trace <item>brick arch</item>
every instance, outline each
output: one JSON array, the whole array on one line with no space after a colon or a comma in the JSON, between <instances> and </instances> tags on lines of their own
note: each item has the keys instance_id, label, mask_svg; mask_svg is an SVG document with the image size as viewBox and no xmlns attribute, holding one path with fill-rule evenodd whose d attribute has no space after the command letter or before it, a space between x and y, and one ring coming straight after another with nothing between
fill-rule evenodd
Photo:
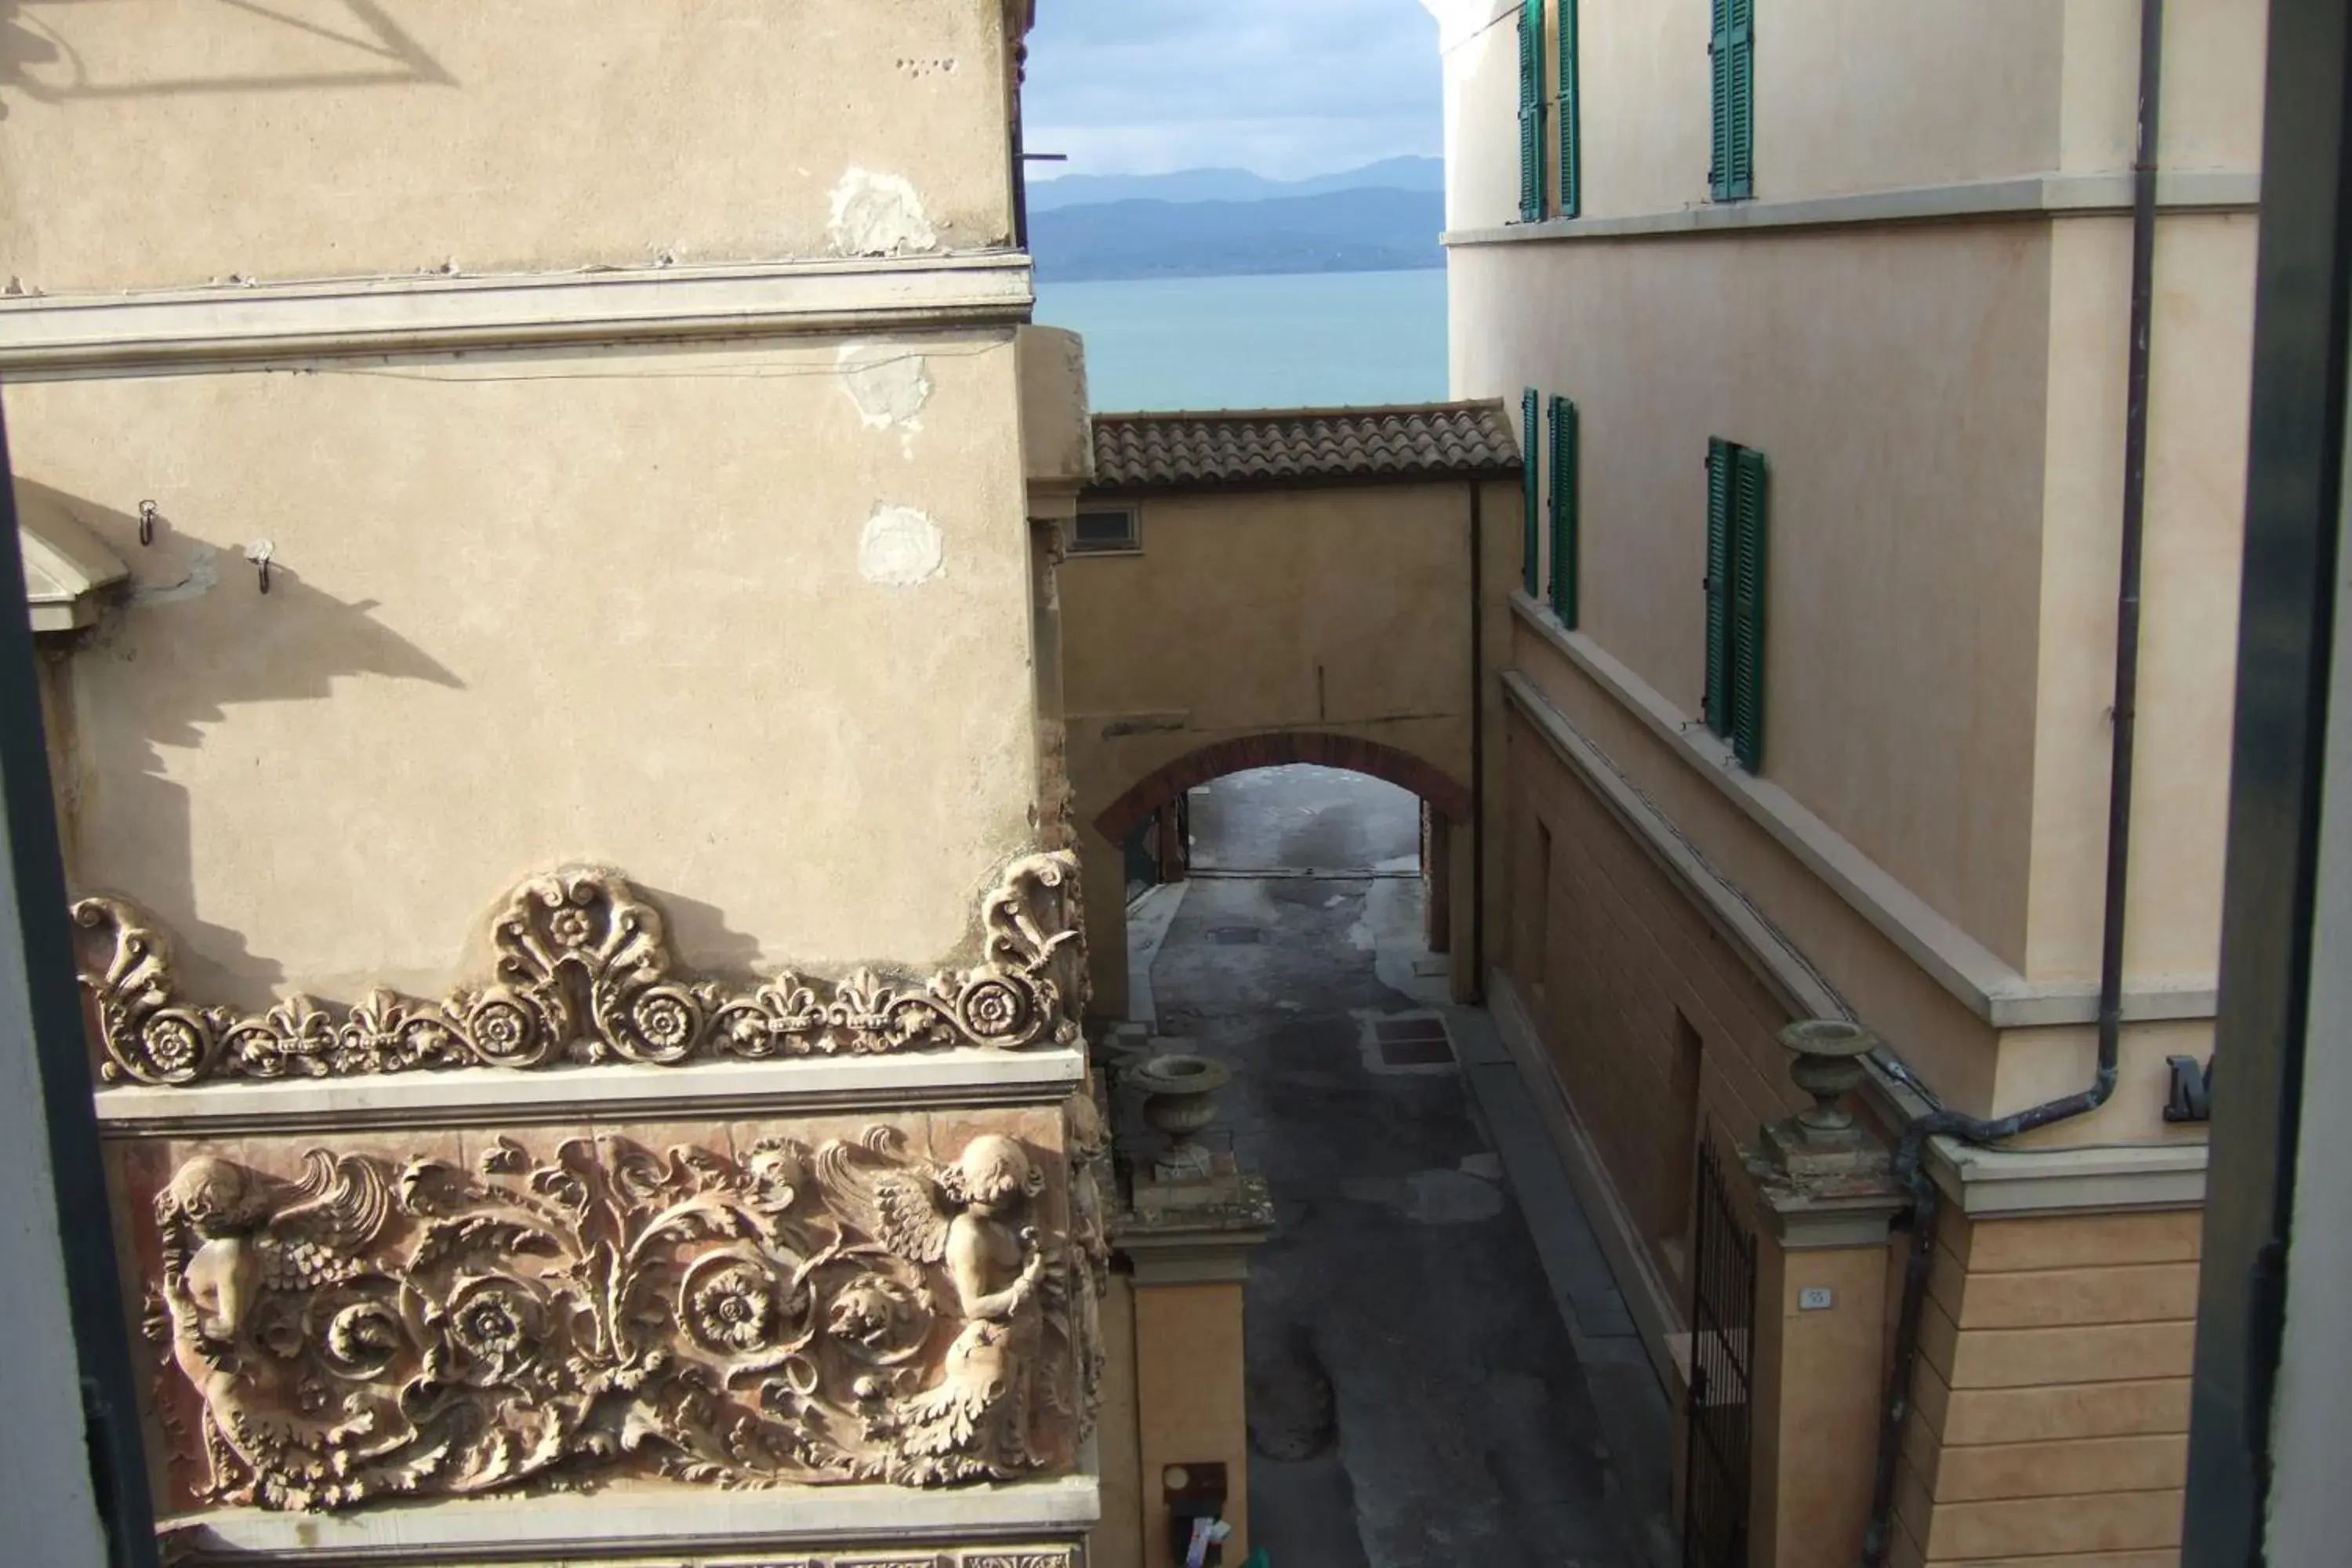
<instances>
[{"instance_id":1,"label":"brick arch","mask_svg":"<svg viewBox=\"0 0 2352 1568\"><path fill-rule=\"evenodd\" d=\"M1414 793L1447 819L1467 825L1473 818L1473 804L1469 791L1441 768L1421 757L1380 742L1337 733L1277 731L1216 742L1174 759L1133 785L1096 816L1095 826L1113 844L1123 841L1154 814L1192 788L1231 773L1276 765L1310 764L1351 771L1383 780Z\"/></svg>"}]
</instances>

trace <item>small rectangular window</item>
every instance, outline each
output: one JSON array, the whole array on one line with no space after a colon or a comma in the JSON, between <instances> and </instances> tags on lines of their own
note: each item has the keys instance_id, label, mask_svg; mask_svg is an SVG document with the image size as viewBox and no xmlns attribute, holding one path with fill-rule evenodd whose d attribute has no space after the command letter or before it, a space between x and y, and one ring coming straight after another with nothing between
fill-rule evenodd
<instances>
[{"instance_id":1,"label":"small rectangular window","mask_svg":"<svg viewBox=\"0 0 2352 1568\"><path fill-rule=\"evenodd\" d=\"M1081 510L1074 518L1070 546L1072 553L1139 552L1139 513L1134 508Z\"/></svg>"}]
</instances>

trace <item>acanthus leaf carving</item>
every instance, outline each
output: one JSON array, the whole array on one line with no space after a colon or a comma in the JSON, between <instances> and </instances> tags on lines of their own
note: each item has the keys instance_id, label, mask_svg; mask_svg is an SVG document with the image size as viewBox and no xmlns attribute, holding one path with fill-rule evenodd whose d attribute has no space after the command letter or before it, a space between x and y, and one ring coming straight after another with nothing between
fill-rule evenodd
<instances>
[{"instance_id":1,"label":"acanthus leaf carving","mask_svg":"<svg viewBox=\"0 0 2352 1568\"><path fill-rule=\"evenodd\" d=\"M909 1154L892 1128L814 1147L774 1136L737 1155L682 1145L659 1152L616 1137L571 1138L542 1156L500 1137L467 1169L442 1160L307 1151L299 1177L279 1177L208 1154L186 1160L154 1201L163 1263L152 1315L196 1403L204 1473L189 1489L202 1502L332 1510L390 1497L467 1494L638 1476L736 1488L864 1480L922 1486L1016 1479L1068 1465L1083 1436L1061 1413L1090 1401L1093 1276L1067 1231L1041 1227L1045 1172L1015 1139L983 1132L944 1167Z\"/></svg>"},{"instance_id":2,"label":"acanthus leaf carving","mask_svg":"<svg viewBox=\"0 0 2352 1568\"><path fill-rule=\"evenodd\" d=\"M614 872L579 868L530 878L512 890L490 922L493 976L429 1002L379 989L340 1015L308 995L291 994L257 1016L191 1002L179 991L169 939L158 924L126 900L90 896L72 906L80 982L95 1006L104 1081L179 1086L224 1078L331 1077L484 1067L526 1069L558 1062L665 1065L719 1057L757 1060L817 1055L865 1055L962 1047L1010 1049L1074 1043L1086 995L1075 857L1058 851L1018 860L981 902L981 962L911 982L863 969L834 982L789 973L738 990L679 973L658 911Z\"/></svg>"}]
</instances>

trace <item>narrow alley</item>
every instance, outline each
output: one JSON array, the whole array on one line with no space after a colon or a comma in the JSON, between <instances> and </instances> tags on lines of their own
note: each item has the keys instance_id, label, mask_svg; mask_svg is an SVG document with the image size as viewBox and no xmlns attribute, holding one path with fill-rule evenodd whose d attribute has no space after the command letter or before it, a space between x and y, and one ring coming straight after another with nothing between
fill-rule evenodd
<instances>
[{"instance_id":1,"label":"narrow alley","mask_svg":"<svg viewBox=\"0 0 2352 1568\"><path fill-rule=\"evenodd\" d=\"M1505 1159L1456 1059L1462 1036L1484 1027L1484 1014L1445 1005L1444 963L1421 946L1415 797L1385 783L1321 768L1285 767L1228 776L1193 796L1193 879L1146 900L1175 912L1147 966L1159 1031L1234 1068L1223 1119L1240 1163L1267 1175L1277 1205L1277 1232L1253 1260L1246 1293L1253 1538L1280 1568L1439 1568L1439 1564L1630 1565L1643 1560L1556 1295L1505 1175Z\"/></svg>"}]
</instances>

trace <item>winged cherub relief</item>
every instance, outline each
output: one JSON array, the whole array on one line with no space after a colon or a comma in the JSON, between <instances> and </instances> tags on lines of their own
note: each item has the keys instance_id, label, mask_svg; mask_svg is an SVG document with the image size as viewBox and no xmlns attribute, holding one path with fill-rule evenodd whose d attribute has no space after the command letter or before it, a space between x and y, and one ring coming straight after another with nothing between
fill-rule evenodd
<instances>
[{"instance_id":1,"label":"winged cherub relief","mask_svg":"<svg viewBox=\"0 0 2352 1568\"><path fill-rule=\"evenodd\" d=\"M1010 1478L1036 1470L1045 1460L1031 1428L1040 1411L1067 1412L1076 1408L1067 1387L1070 1354L1047 1355L1049 1337L1058 1352L1076 1349L1065 1261L1026 1217L1045 1182L1020 1142L998 1133L973 1138L952 1166L869 1171L858 1162L856 1146L835 1144L818 1153L821 1176L844 1193L863 1192L873 1205L874 1229L896 1255L913 1262L944 1264L964 1322L947 1347L937 1384L877 1411L868 1432L886 1442L892 1459L887 1479L904 1485Z\"/></svg>"}]
</instances>

